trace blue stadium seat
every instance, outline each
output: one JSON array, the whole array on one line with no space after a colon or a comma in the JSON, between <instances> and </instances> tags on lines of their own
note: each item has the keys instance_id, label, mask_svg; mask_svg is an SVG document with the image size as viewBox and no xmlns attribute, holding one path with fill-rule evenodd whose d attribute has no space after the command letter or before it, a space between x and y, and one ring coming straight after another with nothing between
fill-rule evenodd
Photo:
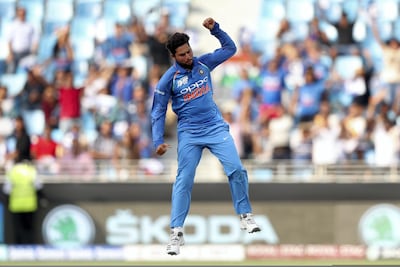
<instances>
[{"instance_id":1,"label":"blue stadium seat","mask_svg":"<svg viewBox=\"0 0 400 267\"><path fill-rule=\"evenodd\" d=\"M138 17L144 18L146 16L151 15L149 14L153 11L159 10L159 9L161 6L161 0L133 0L132 4L133 14Z\"/></svg>"},{"instance_id":2,"label":"blue stadium seat","mask_svg":"<svg viewBox=\"0 0 400 267\"><path fill-rule=\"evenodd\" d=\"M90 60L94 56L95 46L94 41L93 39L83 38L75 38L71 39L72 46L74 53L74 59L77 60Z\"/></svg>"},{"instance_id":3,"label":"blue stadium seat","mask_svg":"<svg viewBox=\"0 0 400 267\"><path fill-rule=\"evenodd\" d=\"M342 2L342 10L346 13L348 18L350 21L354 21L357 19L359 7L359 0L347 0Z\"/></svg>"},{"instance_id":4,"label":"blue stadium seat","mask_svg":"<svg viewBox=\"0 0 400 267\"><path fill-rule=\"evenodd\" d=\"M343 9L340 1L336 0L337 1L330 1L329 6L326 7L323 12L324 13L319 16L322 16L331 23L335 23L339 21L340 18L343 11Z\"/></svg>"},{"instance_id":5,"label":"blue stadium seat","mask_svg":"<svg viewBox=\"0 0 400 267\"><path fill-rule=\"evenodd\" d=\"M298 22L300 21L307 22L311 21L314 17L315 12L314 7L314 1L312 0L287 0L287 15L286 13L287 19L291 22Z\"/></svg>"},{"instance_id":6,"label":"blue stadium seat","mask_svg":"<svg viewBox=\"0 0 400 267\"><path fill-rule=\"evenodd\" d=\"M377 4L378 12L378 18L383 21L393 22L398 19L399 13L399 5L398 0L387 0L383 1L382 0L378 1L375 1L376 6Z\"/></svg>"},{"instance_id":7,"label":"blue stadium seat","mask_svg":"<svg viewBox=\"0 0 400 267\"><path fill-rule=\"evenodd\" d=\"M8 87L8 93L10 97L16 96L19 92L20 93L24 86L27 78L27 75L24 73L20 73L16 74L3 74L0 79L1 83Z\"/></svg>"},{"instance_id":8,"label":"blue stadium seat","mask_svg":"<svg viewBox=\"0 0 400 267\"><path fill-rule=\"evenodd\" d=\"M74 85L77 87L81 87L83 84L88 74L89 65L88 60L74 60L72 67L73 74L74 80Z\"/></svg>"},{"instance_id":9,"label":"blue stadium seat","mask_svg":"<svg viewBox=\"0 0 400 267\"><path fill-rule=\"evenodd\" d=\"M96 31L96 23L92 18L78 17L74 17L71 22L70 25L70 34L71 38L88 38L92 39L95 37Z\"/></svg>"},{"instance_id":10,"label":"blue stadium seat","mask_svg":"<svg viewBox=\"0 0 400 267\"><path fill-rule=\"evenodd\" d=\"M110 19L117 22L124 23L128 22L130 19L132 14L131 9L131 4L130 0L104 0L103 6L104 8L103 13L103 17L107 19Z\"/></svg>"},{"instance_id":11,"label":"blue stadium seat","mask_svg":"<svg viewBox=\"0 0 400 267\"><path fill-rule=\"evenodd\" d=\"M357 56L349 55L340 55L335 59L334 64L334 68L335 70L339 75L342 79L348 79L353 77L357 69L361 68L363 64L362 61L361 57Z\"/></svg>"},{"instance_id":12,"label":"blue stadium seat","mask_svg":"<svg viewBox=\"0 0 400 267\"><path fill-rule=\"evenodd\" d=\"M170 25L175 28L181 28L181 29L185 28L186 24L186 19L189 13L189 1L187 0L165 0L163 3L163 8L164 8L169 11L170 21Z\"/></svg>"},{"instance_id":13,"label":"blue stadium seat","mask_svg":"<svg viewBox=\"0 0 400 267\"><path fill-rule=\"evenodd\" d=\"M394 37L398 40L400 40L400 18L397 18L395 22L394 21L393 30L393 37Z\"/></svg>"},{"instance_id":14,"label":"blue stadium seat","mask_svg":"<svg viewBox=\"0 0 400 267\"><path fill-rule=\"evenodd\" d=\"M0 60L5 60L7 57L9 52L8 43L6 39L0 38Z\"/></svg>"},{"instance_id":15,"label":"blue stadium seat","mask_svg":"<svg viewBox=\"0 0 400 267\"><path fill-rule=\"evenodd\" d=\"M290 27L294 30L295 34L295 37L296 41L302 41L306 39L309 33L309 27L307 22L300 21L298 22L289 24L291 25Z\"/></svg>"},{"instance_id":16,"label":"blue stadium seat","mask_svg":"<svg viewBox=\"0 0 400 267\"><path fill-rule=\"evenodd\" d=\"M261 4L261 12L260 16L261 18L272 19L281 20L285 17L286 13L286 9L283 0L263 0Z\"/></svg>"},{"instance_id":17,"label":"blue stadium seat","mask_svg":"<svg viewBox=\"0 0 400 267\"><path fill-rule=\"evenodd\" d=\"M384 41L386 41L392 37L393 37L393 27L394 29L392 22L388 21L383 21L379 20L378 25L378 32L379 30L380 38Z\"/></svg>"},{"instance_id":18,"label":"blue stadium seat","mask_svg":"<svg viewBox=\"0 0 400 267\"><path fill-rule=\"evenodd\" d=\"M280 22L274 19L263 19L258 22L259 27L257 27L257 31L254 36L257 41L266 41L275 40L276 38L277 33L280 27Z\"/></svg>"},{"instance_id":19,"label":"blue stadium seat","mask_svg":"<svg viewBox=\"0 0 400 267\"><path fill-rule=\"evenodd\" d=\"M15 17L16 0L0 0L0 18L3 20L11 20Z\"/></svg>"},{"instance_id":20,"label":"blue stadium seat","mask_svg":"<svg viewBox=\"0 0 400 267\"><path fill-rule=\"evenodd\" d=\"M49 59L52 55L53 48L55 44L56 40L56 36L54 34L50 34L46 35L47 34L42 34L39 42L38 53L38 60L39 62L43 62L45 60Z\"/></svg>"},{"instance_id":21,"label":"blue stadium seat","mask_svg":"<svg viewBox=\"0 0 400 267\"><path fill-rule=\"evenodd\" d=\"M102 13L102 0L75 0L75 17L82 18L92 19L96 19L100 17Z\"/></svg>"},{"instance_id":22,"label":"blue stadium seat","mask_svg":"<svg viewBox=\"0 0 400 267\"><path fill-rule=\"evenodd\" d=\"M40 135L43 133L45 126L45 116L43 110L35 109L37 110L27 110L22 113L22 114L25 124L27 132L30 135Z\"/></svg>"},{"instance_id":23,"label":"blue stadium seat","mask_svg":"<svg viewBox=\"0 0 400 267\"><path fill-rule=\"evenodd\" d=\"M44 0L19 0L18 2L18 6L20 6L24 7L27 11L27 21L28 21L35 24L41 23L42 20L44 15Z\"/></svg>"},{"instance_id":24,"label":"blue stadium seat","mask_svg":"<svg viewBox=\"0 0 400 267\"><path fill-rule=\"evenodd\" d=\"M71 20L74 14L74 5L73 0L47 0L46 4L45 21L49 22L52 21L61 21L65 22Z\"/></svg>"}]
</instances>

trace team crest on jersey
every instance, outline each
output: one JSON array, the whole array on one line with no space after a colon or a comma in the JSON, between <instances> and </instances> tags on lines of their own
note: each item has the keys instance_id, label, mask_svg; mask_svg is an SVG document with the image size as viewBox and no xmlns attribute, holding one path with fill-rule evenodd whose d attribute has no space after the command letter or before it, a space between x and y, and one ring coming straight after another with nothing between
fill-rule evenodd
<instances>
[{"instance_id":1,"label":"team crest on jersey","mask_svg":"<svg viewBox=\"0 0 400 267\"><path fill-rule=\"evenodd\" d=\"M177 86L180 87L187 84L188 82L188 76L185 76L183 77L177 81Z\"/></svg>"},{"instance_id":2,"label":"team crest on jersey","mask_svg":"<svg viewBox=\"0 0 400 267\"><path fill-rule=\"evenodd\" d=\"M204 74L204 70L203 69L199 69L199 72L202 76Z\"/></svg>"}]
</instances>

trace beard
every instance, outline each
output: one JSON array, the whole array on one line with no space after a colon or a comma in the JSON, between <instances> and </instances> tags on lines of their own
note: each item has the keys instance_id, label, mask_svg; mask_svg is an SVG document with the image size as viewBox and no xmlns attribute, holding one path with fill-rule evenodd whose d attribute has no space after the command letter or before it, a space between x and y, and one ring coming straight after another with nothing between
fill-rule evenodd
<instances>
[{"instance_id":1,"label":"beard","mask_svg":"<svg viewBox=\"0 0 400 267\"><path fill-rule=\"evenodd\" d=\"M182 62L178 62L178 64L182 67L186 69L188 69L192 70L193 68L193 60L191 60L190 63L191 64L189 64Z\"/></svg>"}]
</instances>

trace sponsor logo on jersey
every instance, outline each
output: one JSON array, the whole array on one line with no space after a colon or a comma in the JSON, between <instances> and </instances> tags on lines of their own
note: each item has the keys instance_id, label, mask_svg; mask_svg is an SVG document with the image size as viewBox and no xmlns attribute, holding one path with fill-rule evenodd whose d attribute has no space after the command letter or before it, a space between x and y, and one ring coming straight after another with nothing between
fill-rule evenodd
<instances>
[{"instance_id":1,"label":"sponsor logo on jersey","mask_svg":"<svg viewBox=\"0 0 400 267\"><path fill-rule=\"evenodd\" d=\"M204 95L209 92L210 88L208 84L208 76L198 80L197 81L192 83L188 86L181 89L180 88L180 92L183 96L184 102L189 101Z\"/></svg>"}]
</instances>

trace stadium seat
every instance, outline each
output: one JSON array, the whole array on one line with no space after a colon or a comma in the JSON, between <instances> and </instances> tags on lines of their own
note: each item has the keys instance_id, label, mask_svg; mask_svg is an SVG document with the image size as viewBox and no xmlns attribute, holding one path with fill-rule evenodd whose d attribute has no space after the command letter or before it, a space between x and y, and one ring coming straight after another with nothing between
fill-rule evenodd
<instances>
[{"instance_id":1,"label":"stadium seat","mask_svg":"<svg viewBox=\"0 0 400 267\"><path fill-rule=\"evenodd\" d=\"M393 28L393 37L394 37L398 40L400 40L400 18L397 18L394 23Z\"/></svg>"},{"instance_id":2,"label":"stadium seat","mask_svg":"<svg viewBox=\"0 0 400 267\"><path fill-rule=\"evenodd\" d=\"M27 77L26 73L20 73L16 74L3 74L0 79L1 83L8 87L8 95L11 97L15 96L22 91L23 88L25 84Z\"/></svg>"},{"instance_id":3,"label":"stadium seat","mask_svg":"<svg viewBox=\"0 0 400 267\"><path fill-rule=\"evenodd\" d=\"M336 71L342 79L348 79L354 77L355 71L360 68L361 68L363 64L362 61L361 57L357 56L349 55L340 55L335 59L334 63L334 67Z\"/></svg>"},{"instance_id":4,"label":"stadium seat","mask_svg":"<svg viewBox=\"0 0 400 267\"><path fill-rule=\"evenodd\" d=\"M186 19L188 15L189 11L189 1L185 0L167 0L163 2L163 9L165 9L169 12L170 25L175 28L179 28L181 29L185 28L186 24Z\"/></svg>"},{"instance_id":5,"label":"stadium seat","mask_svg":"<svg viewBox=\"0 0 400 267\"><path fill-rule=\"evenodd\" d=\"M348 18L350 21L354 21L357 19L359 7L359 0L347 0L342 2L342 10L346 13Z\"/></svg>"},{"instance_id":6,"label":"stadium seat","mask_svg":"<svg viewBox=\"0 0 400 267\"><path fill-rule=\"evenodd\" d=\"M18 6L20 6L24 7L27 11L27 21L32 22L30 23L36 24L41 23L44 15L44 0L19 0L18 2Z\"/></svg>"},{"instance_id":7,"label":"stadium seat","mask_svg":"<svg viewBox=\"0 0 400 267\"><path fill-rule=\"evenodd\" d=\"M299 21L307 22L311 21L314 17L315 12L314 9L314 5L313 0L287 0L287 15L286 13L287 19L291 22L301 22Z\"/></svg>"},{"instance_id":8,"label":"stadium seat","mask_svg":"<svg viewBox=\"0 0 400 267\"><path fill-rule=\"evenodd\" d=\"M74 53L74 59L77 60L90 60L94 56L95 46L94 41L93 39L83 38L75 38L71 39L72 46Z\"/></svg>"},{"instance_id":9,"label":"stadium seat","mask_svg":"<svg viewBox=\"0 0 400 267\"><path fill-rule=\"evenodd\" d=\"M309 31L308 23L300 21L301 22L291 23L291 29L292 27L295 33L295 37L296 41L302 41L306 39L308 35Z\"/></svg>"},{"instance_id":10,"label":"stadium seat","mask_svg":"<svg viewBox=\"0 0 400 267\"><path fill-rule=\"evenodd\" d=\"M103 17L117 22L124 23L128 22L131 17L132 14L131 9L131 2L128 0L104 0L103 6L104 8L103 13Z\"/></svg>"},{"instance_id":11,"label":"stadium seat","mask_svg":"<svg viewBox=\"0 0 400 267\"><path fill-rule=\"evenodd\" d=\"M323 14L322 16L326 18L330 23L334 23L338 22L340 18L343 11L343 9L341 3L338 1L330 1L328 6L324 7Z\"/></svg>"},{"instance_id":12,"label":"stadium seat","mask_svg":"<svg viewBox=\"0 0 400 267\"><path fill-rule=\"evenodd\" d=\"M39 42L38 55L38 60L39 62L43 62L45 60L49 59L52 55L53 48L55 44L56 40L56 36L53 34L42 34Z\"/></svg>"},{"instance_id":13,"label":"stadium seat","mask_svg":"<svg viewBox=\"0 0 400 267\"><path fill-rule=\"evenodd\" d=\"M0 60L5 60L7 58L9 51L8 42L4 39L0 38Z\"/></svg>"},{"instance_id":14,"label":"stadium seat","mask_svg":"<svg viewBox=\"0 0 400 267\"><path fill-rule=\"evenodd\" d=\"M0 0L0 18L3 20L11 20L15 17L16 0Z\"/></svg>"},{"instance_id":15,"label":"stadium seat","mask_svg":"<svg viewBox=\"0 0 400 267\"><path fill-rule=\"evenodd\" d=\"M388 21L379 21L378 24L378 29L380 36L380 38L384 41L386 41L392 37L393 37L393 26L392 22Z\"/></svg>"},{"instance_id":16,"label":"stadium seat","mask_svg":"<svg viewBox=\"0 0 400 267\"><path fill-rule=\"evenodd\" d=\"M159 8L161 5L161 0L134 0L132 3L133 14L138 17L143 18L150 14L151 13L156 10L159 10Z\"/></svg>"},{"instance_id":17,"label":"stadium seat","mask_svg":"<svg viewBox=\"0 0 400 267\"><path fill-rule=\"evenodd\" d=\"M78 18L95 19L99 18L102 13L102 0L76 0L75 3L75 9L74 16Z\"/></svg>"},{"instance_id":18,"label":"stadium seat","mask_svg":"<svg viewBox=\"0 0 400 267\"><path fill-rule=\"evenodd\" d=\"M285 18L286 12L285 6L283 0L263 0L261 4L261 12L260 16L261 18L281 20Z\"/></svg>"},{"instance_id":19,"label":"stadium seat","mask_svg":"<svg viewBox=\"0 0 400 267\"><path fill-rule=\"evenodd\" d=\"M275 40L280 26L280 22L274 19L263 19L259 21L257 29L258 30L255 34L255 39L257 39L261 41L266 41Z\"/></svg>"},{"instance_id":20,"label":"stadium seat","mask_svg":"<svg viewBox=\"0 0 400 267\"><path fill-rule=\"evenodd\" d=\"M67 22L68 21L73 18L74 12L74 6L73 0L47 0L46 5L45 20L46 22L59 21Z\"/></svg>"},{"instance_id":21,"label":"stadium seat","mask_svg":"<svg viewBox=\"0 0 400 267\"><path fill-rule=\"evenodd\" d=\"M25 123L26 129L29 135L40 135L42 134L45 127L45 116L43 111L38 109L34 110L28 110L24 111L22 115Z\"/></svg>"},{"instance_id":22,"label":"stadium seat","mask_svg":"<svg viewBox=\"0 0 400 267\"><path fill-rule=\"evenodd\" d=\"M73 38L88 38L92 39L95 37L96 31L96 22L91 18L78 17L74 17L71 22L70 25L70 37Z\"/></svg>"},{"instance_id":23,"label":"stadium seat","mask_svg":"<svg viewBox=\"0 0 400 267\"><path fill-rule=\"evenodd\" d=\"M83 84L87 76L89 67L88 65L89 65L87 60L74 60L72 67L73 74L74 78L74 85L77 87L81 87Z\"/></svg>"},{"instance_id":24,"label":"stadium seat","mask_svg":"<svg viewBox=\"0 0 400 267\"><path fill-rule=\"evenodd\" d=\"M384 1L375 1L376 6L377 4L378 16L379 20L383 21L392 22L393 22L398 18L399 14L399 5L398 0L386 0Z\"/></svg>"}]
</instances>

